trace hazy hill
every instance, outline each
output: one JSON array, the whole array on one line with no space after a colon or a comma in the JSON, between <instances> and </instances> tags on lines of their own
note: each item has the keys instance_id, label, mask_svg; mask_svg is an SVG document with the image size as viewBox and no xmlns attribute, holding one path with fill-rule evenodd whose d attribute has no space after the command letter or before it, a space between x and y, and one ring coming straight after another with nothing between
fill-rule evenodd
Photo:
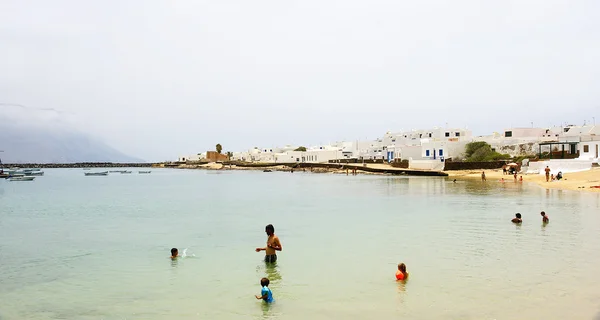
<instances>
[{"instance_id":1,"label":"hazy hill","mask_svg":"<svg viewBox=\"0 0 600 320\"><path fill-rule=\"evenodd\" d=\"M61 163L84 162L142 162L144 161L126 155L114 149L100 141L74 129L55 115L48 117L46 113L54 111L43 111L31 110L27 108L17 109L13 106L8 113L5 107L0 112L0 150L4 151L0 156L3 163Z\"/></svg>"}]
</instances>

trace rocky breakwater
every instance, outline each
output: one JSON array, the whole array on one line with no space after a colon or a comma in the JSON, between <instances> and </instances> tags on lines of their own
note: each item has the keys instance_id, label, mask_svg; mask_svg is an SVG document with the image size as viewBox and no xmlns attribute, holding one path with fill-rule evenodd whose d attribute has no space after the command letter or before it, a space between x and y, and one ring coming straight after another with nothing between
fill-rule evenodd
<instances>
[{"instance_id":1,"label":"rocky breakwater","mask_svg":"<svg viewBox=\"0 0 600 320\"><path fill-rule=\"evenodd\" d=\"M3 167L7 168L8 167L33 168L104 168L127 167L157 167L161 165L158 163L66 163L62 164L54 163L20 163L16 164L3 164Z\"/></svg>"}]
</instances>

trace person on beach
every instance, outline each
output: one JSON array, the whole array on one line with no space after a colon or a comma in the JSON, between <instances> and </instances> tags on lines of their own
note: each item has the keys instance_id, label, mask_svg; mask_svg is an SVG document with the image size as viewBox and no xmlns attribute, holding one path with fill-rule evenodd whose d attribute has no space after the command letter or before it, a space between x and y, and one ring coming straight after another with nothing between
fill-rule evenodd
<instances>
[{"instance_id":1,"label":"person on beach","mask_svg":"<svg viewBox=\"0 0 600 320\"><path fill-rule=\"evenodd\" d=\"M270 282L268 278L262 278L260 282L262 288L261 290L261 294L260 296L256 295L256 299L262 299L265 303L270 303L274 302L272 292L268 287Z\"/></svg>"},{"instance_id":2,"label":"person on beach","mask_svg":"<svg viewBox=\"0 0 600 320\"><path fill-rule=\"evenodd\" d=\"M562 173L563 172L559 171L556 176L557 181L558 180L561 180L563 177Z\"/></svg>"},{"instance_id":3,"label":"person on beach","mask_svg":"<svg viewBox=\"0 0 600 320\"><path fill-rule=\"evenodd\" d=\"M555 181L555 177L554 174L551 174L551 178L550 179L551 181Z\"/></svg>"},{"instance_id":4,"label":"person on beach","mask_svg":"<svg viewBox=\"0 0 600 320\"><path fill-rule=\"evenodd\" d=\"M396 280L398 281L403 280L407 280L409 274L408 273L406 270L406 266L403 262L398 265L398 269L396 273Z\"/></svg>"},{"instance_id":5,"label":"person on beach","mask_svg":"<svg viewBox=\"0 0 600 320\"><path fill-rule=\"evenodd\" d=\"M256 248L255 252L265 251L265 262L272 263L276 262L277 258L276 251L282 251L282 246L280 241L278 237L274 233L274 227L271 223L265 227L265 231L268 236L267 243L267 247L261 248Z\"/></svg>"},{"instance_id":6,"label":"person on beach","mask_svg":"<svg viewBox=\"0 0 600 320\"><path fill-rule=\"evenodd\" d=\"M482 181L486 181L486 176L484 171L482 171L481 177Z\"/></svg>"},{"instance_id":7,"label":"person on beach","mask_svg":"<svg viewBox=\"0 0 600 320\"><path fill-rule=\"evenodd\" d=\"M550 174L551 170L548 165L545 169L545 172L546 182L549 182Z\"/></svg>"},{"instance_id":8,"label":"person on beach","mask_svg":"<svg viewBox=\"0 0 600 320\"><path fill-rule=\"evenodd\" d=\"M523 182L523 179L522 174L519 178L519 182Z\"/></svg>"},{"instance_id":9,"label":"person on beach","mask_svg":"<svg viewBox=\"0 0 600 320\"><path fill-rule=\"evenodd\" d=\"M503 175L506 175L507 173L507 166L505 163L502 167L503 173Z\"/></svg>"},{"instance_id":10,"label":"person on beach","mask_svg":"<svg viewBox=\"0 0 600 320\"><path fill-rule=\"evenodd\" d=\"M520 213L516 213L515 218L512 219L511 222L518 224L522 223L521 215Z\"/></svg>"},{"instance_id":11,"label":"person on beach","mask_svg":"<svg viewBox=\"0 0 600 320\"><path fill-rule=\"evenodd\" d=\"M171 251L171 257L169 258L174 259L175 259L179 257L178 254L178 249L176 248L172 248Z\"/></svg>"},{"instance_id":12,"label":"person on beach","mask_svg":"<svg viewBox=\"0 0 600 320\"><path fill-rule=\"evenodd\" d=\"M542 221L543 223L547 223L549 222L549 218L548 217L544 211L543 211L540 213L542 217Z\"/></svg>"},{"instance_id":13,"label":"person on beach","mask_svg":"<svg viewBox=\"0 0 600 320\"><path fill-rule=\"evenodd\" d=\"M517 182L517 173L515 170L513 177L514 177L514 181Z\"/></svg>"}]
</instances>

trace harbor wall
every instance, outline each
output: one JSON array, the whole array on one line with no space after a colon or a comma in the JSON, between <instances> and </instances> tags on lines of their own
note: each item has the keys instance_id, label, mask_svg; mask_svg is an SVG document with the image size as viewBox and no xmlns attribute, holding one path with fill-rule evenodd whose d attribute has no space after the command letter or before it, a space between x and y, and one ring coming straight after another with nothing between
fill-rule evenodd
<instances>
[{"instance_id":1,"label":"harbor wall","mask_svg":"<svg viewBox=\"0 0 600 320\"><path fill-rule=\"evenodd\" d=\"M128 167L152 167L161 165L158 163L103 163L97 162L99 163L66 163L62 164L54 163L22 163L14 164L6 163L2 164L2 168L20 167L18 168L105 168Z\"/></svg>"}]
</instances>

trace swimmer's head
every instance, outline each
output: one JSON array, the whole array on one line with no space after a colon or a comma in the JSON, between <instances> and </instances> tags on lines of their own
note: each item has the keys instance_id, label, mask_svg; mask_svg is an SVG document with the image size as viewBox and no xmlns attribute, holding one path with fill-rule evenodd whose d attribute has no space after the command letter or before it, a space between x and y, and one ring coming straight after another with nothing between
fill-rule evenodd
<instances>
[{"instance_id":1,"label":"swimmer's head","mask_svg":"<svg viewBox=\"0 0 600 320\"><path fill-rule=\"evenodd\" d=\"M268 287L270 282L268 278L262 278L260 282L261 286L266 287L264 286Z\"/></svg>"},{"instance_id":2,"label":"swimmer's head","mask_svg":"<svg viewBox=\"0 0 600 320\"><path fill-rule=\"evenodd\" d=\"M274 234L274 226L271 224L270 224L265 227L265 232L268 234L266 235L270 235Z\"/></svg>"},{"instance_id":3,"label":"swimmer's head","mask_svg":"<svg viewBox=\"0 0 600 320\"><path fill-rule=\"evenodd\" d=\"M402 273L406 273L406 265L404 263L400 263L398 266L398 271L399 269Z\"/></svg>"},{"instance_id":4,"label":"swimmer's head","mask_svg":"<svg viewBox=\"0 0 600 320\"><path fill-rule=\"evenodd\" d=\"M516 219L517 218L521 219L521 214L520 213L516 213L515 217L516 215Z\"/></svg>"},{"instance_id":5,"label":"swimmer's head","mask_svg":"<svg viewBox=\"0 0 600 320\"><path fill-rule=\"evenodd\" d=\"M545 212L543 211L542 210L540 214L542 215L540 216L545 216Z\"/></svg>"},{"instance_id":6,"label":"swimmer's head","mask_svg":"<svg viewBox=\"0 0 600 320\"><path fill-rule=\"evenodd\" d=\"M178 249L176 248L172 248L171 251L171 256L174 257L178 256Z\"/></svg>"}]
</instances>

